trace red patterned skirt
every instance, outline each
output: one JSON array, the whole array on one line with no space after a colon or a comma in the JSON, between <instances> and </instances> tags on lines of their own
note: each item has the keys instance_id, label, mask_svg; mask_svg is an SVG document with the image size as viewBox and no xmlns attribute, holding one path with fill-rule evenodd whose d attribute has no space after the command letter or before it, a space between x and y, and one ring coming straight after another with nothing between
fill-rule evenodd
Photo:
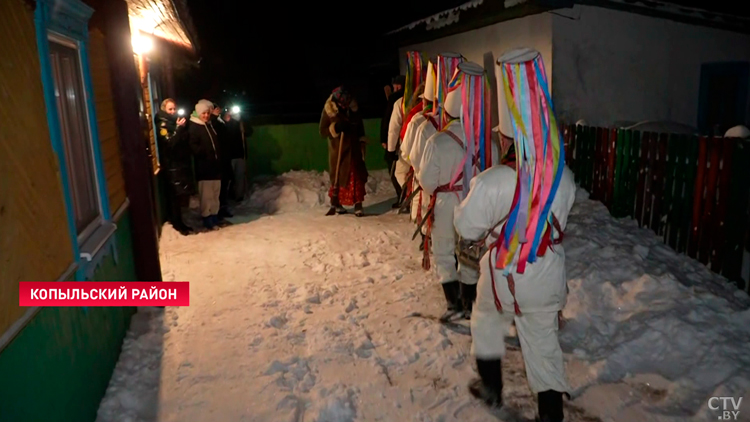
<instances>
[{"instance_id":1,"label":"red patterned skirt","mask_svg":"<svg viewBox=\"0 0 750 422\"><path fill-rule=\"evenodd\" d=\"M362 203L364 200L366 192L366 180L362 180L362 179L355 170L355 166L352 164L348 184L344 187L340 187L338 193L338 200L341 205L352 206L358 203ZM328 197L333 199L336 188L333 185L329 190Z\"/></svg>"}]
</instances>

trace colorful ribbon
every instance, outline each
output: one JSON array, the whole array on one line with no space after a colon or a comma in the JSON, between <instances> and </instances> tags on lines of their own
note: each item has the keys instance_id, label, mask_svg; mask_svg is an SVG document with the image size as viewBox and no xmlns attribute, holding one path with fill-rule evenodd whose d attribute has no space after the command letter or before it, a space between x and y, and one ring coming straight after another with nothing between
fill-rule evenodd
<instances>
[{"instance_id":1,"label":"colorful ribbon","mask_svg":"<svg viewBox=\"0 0 750 422\"><path fill-rule=\"evenodd\" d=\"M464 195L468 194L471 179L477 174L492 165L491 132L490 128L491 120L489 114L491 108L488 103L491 98L489 81L485 73L479 74L468 74L459 68L449 85L448 92L461 89L462 112L460 117L466 144L466 152L461 164L452 178L451 186L457 183L460 175L463 174L463 190Z\"/></svg>"},{"instance_id":2,"label":"colorful ribbon","mask_svg":"<svg viewBox=\"0 0 750 422\"><path fill-rule=\"evenodd\" d=\"M437 113L439 113L438 126L438 130L442 130L447 123L447 116L442 106L448 93L449 87L458 66L465 59L461 56L455 57L450 57L443 55L438 55L436 60L437 74L436 94L433 109Z\"/></svg>"},{"instance_id":3,"label":"colorful ribbon","mask_svg":"<svg viewBox=\"0 0 750 422\"><path fill-rule=\"evenodd\" d=\"M520 274L524 273L526 265L536 261L545 234L552 236L552 230L547 230L552 224L551 206L559 186L564 167L563 139L556 120L542 57L538 55L535 59L522 63L504 63L500 65L503 87L515 138L517 181L514 198L508 220L501 233L496 251L496 268L503 269L506 276L514 270Z\"/></svg>"},{"instance_id":4,"label":"colorful ribbon","mask_svg":"<svg viewBox=\"0 0 750 422\"><path fill-rule=\"evenodd\" d=\"M404 88L404 93L402 105L403 116L408 115L410 111L409 106L410 100L419 85L424 82L426 75L426 65L422 53L415 51L409 51L406 53L407 57L407 61L406 80Z\"/></svg>"}]
</instances>

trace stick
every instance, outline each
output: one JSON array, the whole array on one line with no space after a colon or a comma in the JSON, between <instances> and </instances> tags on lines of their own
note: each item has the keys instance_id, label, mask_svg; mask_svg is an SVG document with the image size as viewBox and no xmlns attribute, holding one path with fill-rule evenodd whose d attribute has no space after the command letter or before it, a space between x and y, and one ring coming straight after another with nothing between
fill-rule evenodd
<instances>
[{"instance_id":1,"label":"stick","mask_svg":"<svg viewBox=\"0 0 750 422\"><path fill-rule=\"evenodd\" d=\"M336 169L334 188L335 195L338 199L338 192L339 187L338 187L340 163L341 163L342 151L344 133L343 131L340 135L339 140L338 153Z\"/></svg>"}]
</instances>

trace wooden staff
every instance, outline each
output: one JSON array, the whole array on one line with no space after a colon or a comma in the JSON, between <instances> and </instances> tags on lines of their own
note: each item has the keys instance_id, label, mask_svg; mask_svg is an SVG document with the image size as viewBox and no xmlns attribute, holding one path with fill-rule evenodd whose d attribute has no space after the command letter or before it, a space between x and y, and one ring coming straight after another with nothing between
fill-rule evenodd
<instances>
[{"instance_id":1,"label":"wooden staff","mask_svg":"<svg viewBox=\"0 0 750 422\"><path fill-rule=\"evenodd\" d=\"M344 132L341 132L339 139L338 153L337 160L335 179L335 183L334 184L336 196L338 199L339 187L338 185L340 169L340 165L342 154L343 140L344 136Z\"/></svg>"}]
</instances>

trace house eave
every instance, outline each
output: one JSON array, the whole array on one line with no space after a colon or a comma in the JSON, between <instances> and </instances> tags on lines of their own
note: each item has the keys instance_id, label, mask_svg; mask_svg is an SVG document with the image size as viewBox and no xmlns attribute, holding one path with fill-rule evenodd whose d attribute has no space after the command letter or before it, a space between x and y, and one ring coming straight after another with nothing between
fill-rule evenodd
<instances>
[{"instance_id":1,"label":"house eave","mask_svg":"<svg viewBox=\"0 0 750 422\"><path fill-rule=\"evenodd\" d=\"M702 9L692 8L669 3L650 0L575 0L577 4L606 8L660 18L693 25L708 27L730 31L750 34L750 19L742 16L724 14Z\"/></svg>"},{"instance_id":2,"label":"house eave","mask_svg":"<svg viewBox=\"0 0 750 422\"><path fill-rule=\"evenodd\" d=\"M573 0L485 0L474 7L465 7L468 3L457 8L451 9L410 24L389 33L390 40L399 47L421 43L477 29L505 21L542 13L550 10L573 6ZM435 19L440 16L451 21L436 25Z\"/></svg>"}]
</instances>

